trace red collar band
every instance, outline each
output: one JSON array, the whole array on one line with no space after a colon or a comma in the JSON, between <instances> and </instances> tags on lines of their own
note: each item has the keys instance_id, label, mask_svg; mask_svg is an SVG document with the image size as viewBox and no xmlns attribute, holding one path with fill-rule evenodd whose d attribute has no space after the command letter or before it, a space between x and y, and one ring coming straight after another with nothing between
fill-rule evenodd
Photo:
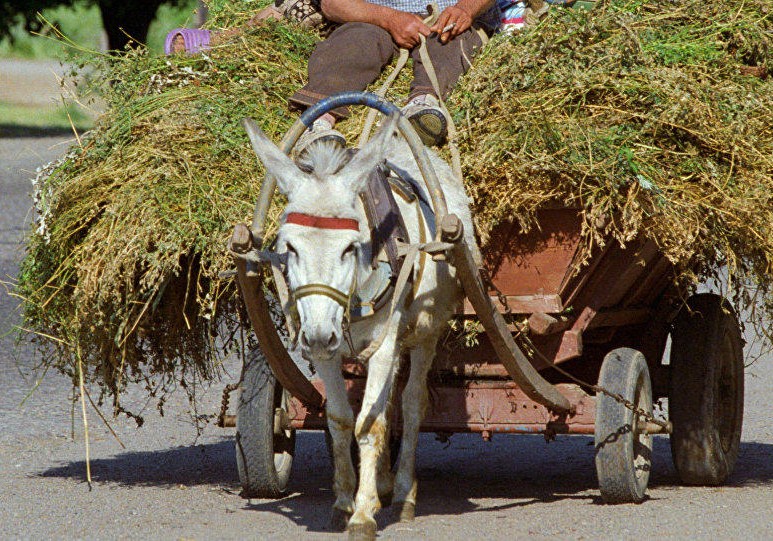
<instances>
[{"instance_id":1,"label":"red collar band","mask_svg":"<svg viewBox=\"0 0 773 541\"><path fill-rule=\"evenodd\" d=\"M359 231L359 222L354 219L314 216L306 214L293 212L286 215L285 223L291 223L299 225L324 229L344 230L345 229Z\"/></svg>"}]
</instances>

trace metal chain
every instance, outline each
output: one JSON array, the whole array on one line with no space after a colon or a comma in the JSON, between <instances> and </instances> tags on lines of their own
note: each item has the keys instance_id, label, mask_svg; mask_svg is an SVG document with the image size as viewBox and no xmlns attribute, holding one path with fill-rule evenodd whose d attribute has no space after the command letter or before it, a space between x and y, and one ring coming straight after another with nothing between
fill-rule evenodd
<instances>
[{"instance_id":1,"label":"metal chain","mask_svg":"<svg viewBox=\"0 0 773 541\"><path fill-rule=\"evenodd\" d=\"M504 313L510 315L512 311L509 305L507 298L494 283L490 273L487 268L481 267L479 269L480 276L488 291L495 291L498 300L503 307L505 311Z\"/></svg>"},{"instance_id":2,"label":"metal chain","mask_svg":"<svg viewBox=\"0 0 773 541\"><path fill-rule=\"evenodd\" d=\"M638 407L618 393L614 393L603 387L598 385L588 383L580 379L558 366L554 362L539 351L531 340L524 332L517 331L515 338L525 342L528 346L541 360L560 373L581 386L589 389L594 392L603 394L611 398L647 421L655 424L661 427L669 432L672 426L669 422L658 419L651 413L643 409Z\"/></svg>"},{"instance_id":3,"label":"metal chain","mask_svg":"<svg viewBox=\"0 0 773 541\"><path fill-rule=\"evenodd\" d=\"M230 393L234 391L239 388L241 381L236 383L226 385L223 391L221 402L221 407L217 422L217 427L225 427L225 419L229 405L230 399Z\"/></svg>"}]
</instances>

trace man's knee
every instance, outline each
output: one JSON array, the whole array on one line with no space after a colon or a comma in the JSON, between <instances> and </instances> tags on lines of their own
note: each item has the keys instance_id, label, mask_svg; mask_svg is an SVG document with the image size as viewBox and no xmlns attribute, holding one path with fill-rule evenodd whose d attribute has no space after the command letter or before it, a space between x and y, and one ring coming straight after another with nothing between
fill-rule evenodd
<instances>
[{"instance_id":1,"label":"man's knee","mask_svg":"<svg viewBox=\"0 0 773 541\"><path fill-rule=\"evenodd\" d=\"M394 46L390 35L387 31L380 27L372 24L360 22L347 22L338 27L322 42L316 48L315 52L322 49L332 48L338 50L352 50L357 53L366 53L373 48L377 48L382 52L391 56Z\"/></svg>"}]
</instances>

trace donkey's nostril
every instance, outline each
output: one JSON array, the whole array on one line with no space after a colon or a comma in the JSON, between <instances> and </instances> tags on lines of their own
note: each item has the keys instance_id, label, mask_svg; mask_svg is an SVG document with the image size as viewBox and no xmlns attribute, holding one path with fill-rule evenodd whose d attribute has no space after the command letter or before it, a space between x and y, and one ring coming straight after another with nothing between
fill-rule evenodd
<instances>
[{"instance_id":1,"label":"donkey's nostril","mask_svg":"<svg viewBox=\"0 0 773 541\"><path fill-rule=\"evenodd\" d=\"M338 347L339 343L339 339L338 335L335 331L333 332L332 332L327 344L327 347L331 350L335 349Z\"/></svg>"}]
</instances>

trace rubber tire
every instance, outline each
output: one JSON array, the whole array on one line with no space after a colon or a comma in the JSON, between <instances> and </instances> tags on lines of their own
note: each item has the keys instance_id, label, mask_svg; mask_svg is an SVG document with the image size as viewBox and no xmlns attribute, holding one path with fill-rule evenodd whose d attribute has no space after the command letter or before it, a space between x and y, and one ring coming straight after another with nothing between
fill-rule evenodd
<instances>
[{"instance_id":1,"label":"rubber tire","mask_svg":"<svg viewBox=\"0 0 773 541\"><path fill-rule=\"evenodd\" d=\"M737 318L727 302L714 294L699 294L688 299L687 306L678 315L673 327L670 361L669 416L674 428L670 438L673 461L681 481L689 485L719 485L725 482L733 470L738 456L743 419L744 389L743 340Z\"/></svg>"},{"instance_id":2,"label":"rubber tire","mask_svg":"<svg viewBox=\"0 0 773 541\"><path fill-rule=\"evenodd\" d=\"M652 448L652 436L638 431L634 412L612 398L600 393L596 396L595 431L595 442L596 450L595 463L602 499L607 503L640 503L645 499L651 466ZM647 412L652 412L652 391L648 367L643 353L629 348L617 348L606 355L600 370L599 385L612 392L619 394Z\"/></svg>"},{"instance_id":3,"label":"rubber tire","mask_svg":"<svg viewBox=\"0 0 773 541\"><path fill-rule=\"evenodd\" d=\"M282 406L286 407L287 395L277 381L261 350L255 347L249 351L245 360L244 372L237 407L236 458L239 477L242 488L241 496L245 498L279 498L285 493L290 477L295 447L295 430L285 430L278 434L274 433L274 418L276 409Z\"/></svg>"}]
</instances>

